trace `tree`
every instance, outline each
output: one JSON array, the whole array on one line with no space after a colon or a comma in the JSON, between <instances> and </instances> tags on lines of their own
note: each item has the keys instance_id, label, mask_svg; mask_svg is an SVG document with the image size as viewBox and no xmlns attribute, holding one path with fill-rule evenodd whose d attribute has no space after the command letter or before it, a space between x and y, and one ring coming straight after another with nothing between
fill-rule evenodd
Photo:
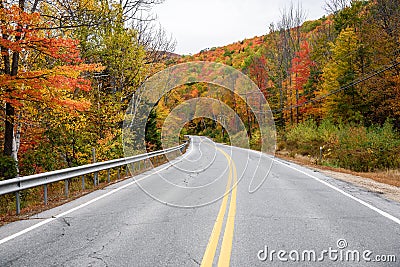
<instances>
[{"instance_id":1,"label":"tree","mask_svg":"<svg viewBox=\"0 0 400 267\"><path fill-rule=\"evenodd\" d=\"M363 22L362 42L367 49L367 57L365 67L370 72L378 69L382 69L382 66L389 66L399 61L400 29L400 10L398 0L379 0L367 6ZM400 100L400 69L398 66L366 81L362 85L357 88L362 98L365 106L363 113L367 125L378 124L383 125L386 120L391 120L397 129L400 129L400 110L399 106Z\"/></svg>"},{"instance_id":2,"label":"tree","mask_svg":"<svg viewBox=\"0 0 400 267\"><path fill-rule=\"evenodd\" d=\"M283 10L280 21L276 25L272 24L270 26L270 35L272 47L268 59L271 64L272 79L279 93L279 107L280 113L278 113L279 118L278 125L283 126L285 125L284 120L284 115L283 113L285 106L288 102L287 96L288 96L287 86L291 87L291 78L290 71L292 59L294 58L296 52L300 49L301 37L301 25L304 23L305 15L299 3L297 7L295 7L292 2L289 8ZM290 116L292 119L292 110L290 110L291 115ZM284 80L289 79L288 82Z\"/></svg>"},{"instance_id":3,"label":"tree","mask_svg":"<svg viewBox=\"0 0 400 267\"><path fill-rule=\"evenodd\" d=\"M0 10L0 19L2 23L0 35L0 44L2 56L2 70L0 82L1 100L5 104L4 155L17 159L18 150L20 141L20 127L15 122L25 116L29 117L26 107L33 103L38 103L49 108L63 107L70 111L82 111L91 104L82 97L82 93L91 89L90 80L82 78L81 74L89 71L100 70L99 66L83 64L79 57L78 41L68 38L58 37L57 33L47 29L50 23L44 19L38 12L28 13L25 0L19 0L18 5L8 5L2 0ZM35 1L31 10L35 10L39 1Z\"/></svg>"},{"instance_id":4,"label":"tree","mask_svg":"<svg viewBox=\"0 0 400 267\"><path fill-rule=\"evenodd\" d=\"M95 29L84 26L76 30L74 34L82 43L82 56L85 61L93 61L101 63L105 67L104 71L96 74L97 88L91 92L90 99L93 104L87 113L88 118L85 130L91 137L89 143L99 151L98 156L106 159L122 157L123 153L121 143L121 127L129 102L135 95L136 90L150 75L163 66L162 60L172 47L161 30L157 31L149 25L151 21L138 20L133 24L128 24L124 16L124 8L119 5L108 7L108 12L102 11L106 8L97 8L99 17L106 16L108 23L102 24ZM156 135L148 136L148 142L160 142L156 139L152 140ZM120 151L108 149L109 147L120 148ZM154 120L153 116L148 120Z\"/></svg>"},{"instance_id":5,"label":"tree","mask_svg":"<svg viewBox=\"0 0 400 267\"><path fill-rule=\"evenodd\" d=\"M348 28L340 33L334 44L331 43L332 58L323 69L322 80L323 78L322 90L318 92L318 96L328 95L342 86L346 85L354 80L357 76L357 70L356 65L359 43L356 34L352 28ZM358 121L362 118L357 110L357 104L359 100L359 96L354 86L327 97L324 103L322 111L323 115L329 115L336 118L340 118L344 121Z\"/></svg>"},{"instance_id":6,"label":"tree","mask_svg":"<svg viewBox=\"0 0 400 267\"><path fill-rule=\"evenodd\" d=\"M326 2L325 0L325 5L324 9L329 13L333 13L335 14L341 10L342 10L349 6L351 1L352 0L327 0Z\"/></svg>"},{"instance_id":7,"label":"tree","mask_svg":"<svg viewBox=\"0 0 400 267\"><path fill-rule=\"evenodd\" d=\"M296 52L296 56L293 58L292 63L291 72L293 77L292 82L293 80L293 87L295 91L295 95L296 103L295 101L296 109L296 122L298 123L300 120L300 109L299 105L300 105L306 102L306 96L304 91L304 87L308 81L311 73L311 68L316 64L311 60L310 53L310 49L309 45L307 41L303 41L298 52Z\"/></svg>"},{"instance_id":8,"label":"tree","mask_svg":"<svg viewBox=\"0 0 400 267\"><path fill-rule=\"evenodd\" d=\"M351 5L346 6L338 11L334 13L334 26L336 33L337 34L338 34L343 30L350 27L358 31L362 24L362 17L363 19L362 12L367 2L365 1L360 0L356 1L351 1Z\"/></svg>"}]
</instances>

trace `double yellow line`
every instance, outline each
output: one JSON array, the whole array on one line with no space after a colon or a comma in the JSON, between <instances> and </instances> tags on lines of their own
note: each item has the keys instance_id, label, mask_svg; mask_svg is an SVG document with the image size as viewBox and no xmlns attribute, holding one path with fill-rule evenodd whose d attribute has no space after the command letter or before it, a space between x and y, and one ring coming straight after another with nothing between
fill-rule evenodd
<instances>
[{"instance_id":1,"label":"double yellow line","mask_svg":"<svg viewBox=\"0 0 400 267\"><path fill-rule=\"evenodd\" d=\"M233 241L234 225L236 210L237 182L237 172L236 167L231 157L227 153L220 149L216 148L219 151L225 156L228 161L229 167L229 175L224 197L211 234L208 244L201 263L201 266L212 266L219 241L219 239L226 211L227 204L229 195L231 195L228 214L223 238L220 253L218 260L218 266L229 266ZM233 187L231 193L229 193L233 181Z\"/></svg>"}]
</instances>

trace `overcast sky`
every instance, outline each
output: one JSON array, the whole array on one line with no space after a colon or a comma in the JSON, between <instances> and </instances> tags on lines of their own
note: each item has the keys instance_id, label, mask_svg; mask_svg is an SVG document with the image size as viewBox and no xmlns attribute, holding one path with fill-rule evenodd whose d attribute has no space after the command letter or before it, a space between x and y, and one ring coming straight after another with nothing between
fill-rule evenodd
<instances>
[{"instance_id":1,"label":"overcast sky","mask_svg":"<svg viewBox=\"0 0 400 267\"><path fill-rule=\"evenodd\" d=\"M289 7L291 2L290 0L183 0L165 0L164 3L156 6L153 11L158 17L158 21L164 29L176 39L177 45L175 52L179 54L194 54L205 48L218 47L256 36L264 35L267 32L269 23L278 21L283 9ZM307 20L317 19L321 17L326 13L323 8L325 0L300 0L300 4L307 17ZM297 6L297 0L292 2Z\"/></svg>"}]
</instances>

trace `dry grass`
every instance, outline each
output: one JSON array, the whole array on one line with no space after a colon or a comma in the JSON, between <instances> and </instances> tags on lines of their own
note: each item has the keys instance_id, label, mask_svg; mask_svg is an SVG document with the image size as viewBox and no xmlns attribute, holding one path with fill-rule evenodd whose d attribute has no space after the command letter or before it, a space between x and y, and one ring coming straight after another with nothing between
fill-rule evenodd
<instances>
[{"instance_id":1,"label":"dry grass","mask_svg":"<svg viewBox=\"0 0 400 267\"><path fill-rule=\"evenodd\" d=\"M323 170L328 170L336 172L344 173L362 177L371 179L378 182L398 187L400 187L400 170L392 170L372 172L357 172L346 169L341 168L337 168L329 166L319 165L316 164L317 160L316 159L299 155L295 155L294 157L289 156L288 152L283 152L281 151L276 154L277 157L311 167L316 168Z\"/></svg>"}]
</instances>

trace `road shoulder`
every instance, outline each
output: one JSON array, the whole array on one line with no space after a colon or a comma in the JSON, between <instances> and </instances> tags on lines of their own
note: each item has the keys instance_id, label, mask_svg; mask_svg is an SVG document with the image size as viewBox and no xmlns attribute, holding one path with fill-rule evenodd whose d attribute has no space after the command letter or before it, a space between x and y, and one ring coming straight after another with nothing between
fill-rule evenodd
<instances>
[{"instance_id":1,"label":"road shoulder","mask_svg":"<svg viewBox=\"0 0 400 267\"><path fill-rule=\"evenodd\" d=\"M296 159L281 155L277 154L276 157L307 167L315 171L317 171L327 176L362 188L366 190L381 196L382 197L400 203L400 187L384 183L379 182L367 177L363 177L352 172L348 170L336 169L324 166L321 166L310 163L308 163L303 160Z\"/></svg>"}]
</instances>

